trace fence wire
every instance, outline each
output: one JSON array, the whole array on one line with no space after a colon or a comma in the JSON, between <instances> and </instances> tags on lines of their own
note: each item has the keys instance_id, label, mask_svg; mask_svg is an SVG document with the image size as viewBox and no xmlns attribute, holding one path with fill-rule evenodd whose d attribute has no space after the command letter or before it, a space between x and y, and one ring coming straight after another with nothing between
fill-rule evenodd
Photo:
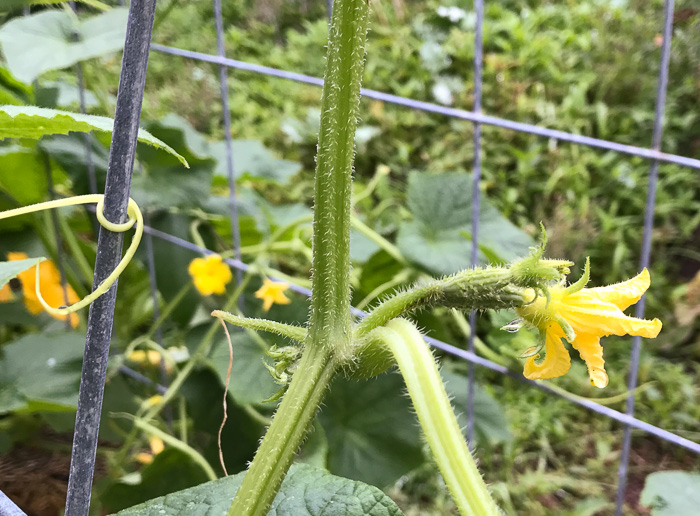
<instances>
[{"instance_id":1,"label":"fence wire","mask_svg":"<svg viewBox=\"0 0 700 516\"><path fill-rule=\"evenodd\" d=\"M478 258L481 157L481 126L486 125L643 158L651 160L640 259L640 269L649 265L659 163L670 163L700 170L700 160L661 152L661 142L673 27L674 0L665 0L663 36L651 148L637 147L513 121L483 114L481 110L483 47L484 0L475 0L474 102L472 112L362 88L361 93L365 97L421 111L473 122L472 254L471 263L476 266ZM134 144L128 142L139 122L155 0L131 0L129 10L129 21L122 68L106 193L112 200L104 202L108 218L119 221L124 215L133 165ZM90 368L99 373L109 347L116 290L115 285L100 305L97 301L90 309L83 372L81 382L66 512L67 516L86 515L89 507L99 416L85 419L86 400L93 404L98 397L100 406L104 384L104 374L90 374ZM474 353L474 342L476 317L473 311L470 315L470 332L467 351L426 336L425 340L432 346L469 363L467 412L468 424L468 442L473 443L474 421L474 366L478 365L554 395L623 424L624 433L619 470L615 514L621 516L624 503L632 429L637 429L700 455L700 444L640 420L634 417L634 395L628 396L625 413L556 389L547 384L528 380L521 375ZM230 192L229 215L231 221L234 257L224 260L235 269L238 283L249 267L241 260L238 209L235 194L235 174L228 87L228 68L319 86L323 85L322 79L298 73L226 58L221 0L213 0L218 56L156 44L149 46L159 52L218 65L226 149L226 162ZM147 263L154 309L154 319L158 319L158 297L152 241L154 237L199 254L209 254L213 252L185 240L147 226L145 230ZM95 286L102 280L99 276L112 270L102 251L109 246L113 260L121 246L121 236L101 230L98 245L98 259L95 270ZM631 353L628 392L636 388L641 339L634 336ZM123 365L119 372L148 384L161 393L167 391L167 376L158 384ZM90 136L86 135L84 141L91 193L97 191ZM25 514L0 491L0 516L15 516ZM85 92L81 66L76 64L81 112L85 112ZM59 271L63 268L59 230L56 226ZM306 296L312 295L309 289L290 284L290 290ZM636 307L635 317L644 317L645 302L643 297ZM119 163L113 162L113 156L120 153L127 159ZM362 318L366 313L353 308L354 315ZM96 328L100 324L107 325L108 331ZM332 8L332 0L328 0L328 16ZM159 332L156 336L159 343L163 340Z\"/></svg>"},{"instance_id":2,"label":"fence wire","mask_svg":"<svg viewBox=\"0 0 700 516\"><path fill-rule=\"evenodd\" d=\"M480 122L475 122L473 129L473 139L474 155L473 159L472 206L472 235L471 263L472 267L478 267L479 249L478 245L479 239L480 209L481 194L480 190L481 172L481 126ZM483 0L475 0L474 5L476 17L474 63L474 97L473 112L481 115L481 109L483 65L483 28L484 6ZM468 365L468 385L466 413L467 417L467 438L470 448L474 448L475 374L474 363L470 361ZM468 338L468 351L475 354L475 343L477 316L476 310L471 310L469 318L470 331Z\"/></svg>"},{"instance_id":3,"label":"fence wire","mask_svg":"<svg viewBox=\"0 0 700 516\"><path fill-rule=\"evenodd\" d=\"M665 0L664 7L664 25L655 108L655 114L651 148L660 152L661 146L669 69L674 5L674 0ZM639 268L643 269L649 266L658 174L659 164L658 160L651 160L644 219L643 236ZM616 516L621 516L625 498L629 457L631 446L631 430L630 426L625 426L622 449L618 474L618 489L616 499ZM641 348L641 337L635 336L632 341L628 382L628 392L636 388ZM644 318L646 295L643 295L635 307L635 317ZM626 415L634 415L635 397L629 396L626 401Z\"/></svg>"}]
</instances>

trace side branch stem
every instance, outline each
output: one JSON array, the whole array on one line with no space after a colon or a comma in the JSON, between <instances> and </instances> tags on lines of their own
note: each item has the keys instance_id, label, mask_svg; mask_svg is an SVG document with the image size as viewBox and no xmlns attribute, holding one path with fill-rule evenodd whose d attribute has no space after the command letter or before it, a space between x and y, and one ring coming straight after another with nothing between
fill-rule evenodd
<instances>
[{"instance_id":1,"label":"side branch stem","mask_svg":"<svg viewBox=\"0 0 700 516\"><path fill-rule=\"evenodd\" d=\"M524 303L523 290L511 284L512 276L508 268L478 268L464 271L442 279L423 282L406 291L397 294L380 304L355 327L354 339L361 339L375 328L382 326L391 320L413 310L432 307L437 305L454 307L466 311L473 309L502 309L520 306Z\"/></svg>"},{"instance_id":2,"label":"side branch stem","mask_svg":"<svg viewBox=\"0 0 700 516\"><path fill-rule=\"evenodd\" d=\"M445 482L462 516L496 516L501 513L492 498L471 454L468 449L443 384L434 359L423 338L413 324L403 319L392 320L386 327L378 328L369 336L379 340L389 349L396 360L405 382L421 426Z\"/></svg>"}]
</instances>

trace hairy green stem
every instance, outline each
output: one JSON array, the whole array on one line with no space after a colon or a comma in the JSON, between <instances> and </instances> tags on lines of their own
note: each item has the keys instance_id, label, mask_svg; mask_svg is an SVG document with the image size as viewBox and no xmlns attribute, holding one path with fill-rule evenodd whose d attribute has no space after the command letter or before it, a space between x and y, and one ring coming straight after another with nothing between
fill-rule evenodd
<instances>
[{"instance_id":1,"label":"hairy green stem","mask_svg":"<svg viewBox=\"0 0 700 516\"><path fill-rule=\"evenodd\" d=\"M351 180L355 133L366 40L368 7L366 0L337 0L334 5L332 18L329 30L329 41L322 102L322 110L315 182L314 209L312 301L307 345L315 348L326 346L340 348L349 345L351 320L349 311L350 289L349 277L350 263L349 251L350 225Z\"/></svg>"},{"instance_id":2,"label":"hairy green stem","mask_svg":"<svg viewBox=\"0 0 700 516\"><path fill-rule=\"evenodd\" d=\"M222 319L237 326L253 330L265 331L271 333L283 336L299 342L304 342L307 333L305 328L282 323L275 321L263 319L243 317L219 310L214 310L211 315Z\"/></svg>"},{"instance_id":3,"label":"hairy green stem","mask_svg":"<svg viewBox=\"0 0 700 516\"><path fill-rule=\"evenodd\" d=\"M421 334L412 323L403 319L392 320L386 327L376 328L370 336L379 340L390 350L398 365L405 382L415 410L429 446L455 503L463 516L484 516L499 515L500 511L493 500L472 456L468 449L441 379L436 363Z\"/></svg>"},{"instance_id":4,"label":"hairy green stem","mask_svg":"<svg viewBox=\"0 0 700 516\"><path fill-rule=\"evenodd\" d=\"M323 92L314 199L312 296L309 327L301 360L287 392L228 512L228 516L263 516L273 501L321 402L325 391L339 367L333 356L351 347L350 276L350 214L352 163L368 20L368 4L366 0L336 0L329 29L329 40Z\"/></svg>"},{"instance_id":5,"label":"hairy green stem","mask_svg":"<svg viewBox=\"0 0 700 516\"><path fill-rule=\"evenodd\" d=\"M234 500L227 514L229 516L258 516L266 514L311 424L325 392L337 370L337 366L328 353L320 355L307 347L301 359L297 372L302 374L295 374L289 388L278 409Z\"/></svg>"},{"instance_id":6,"label":"hairy green stem","mask_svg":"<svg viewBox=\"0 0 700 516\"><path fill-rule=\"evenodd\" d=\"M409 290L399 293L377 306L371 313L356 326L354 336L357 340L364 337L375 328L385 325L388 321L413 310L439 305L450 306L463 310L478 309L502 309L520 306L524 303L523 290L511 284L512 278L509 268L470 269L442 279L421 282Z\"/></svg>"}]
</instances>

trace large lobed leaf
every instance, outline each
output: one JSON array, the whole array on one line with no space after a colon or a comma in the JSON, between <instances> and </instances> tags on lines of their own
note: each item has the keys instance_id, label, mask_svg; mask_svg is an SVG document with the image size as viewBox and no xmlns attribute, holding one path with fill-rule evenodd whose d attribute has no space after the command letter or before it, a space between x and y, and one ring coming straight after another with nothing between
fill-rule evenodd
<instances>
[{"instance_id":1,"label":"large lobed leaf","mask_svg":"<svg viewBox=\"0 0 700 516\"><path fill-rule=\"evenodd\" d=\"M397 516L403 514L392 500L377 488L358 482L334 476L321 469L302 464L292 466L269 510L268 516ZM244 472L171 494L119 512L117 516L164 516L225 515L243 478Z\"/></svg>"},{"instance_id":2,"label":"large lobed leaf","mask_svg":"<svg viewBox=\"0 0 700 516\"><path fill-rule=\"evenodd\" d=\"M34 15L15 18L0 28L0 45L10 71L17 79L29 83L45 72L64 68L81 61L121 50L125 42L127 15L127 8L116 8L80 22L76 16L57 10L46 10Z\"/></svg>"},{"instance_id":3,"label":"large lobed leaf","mask_svg":"<svg viewBox=\"0 0 700 516\"><path fill-rule=\"evenodd\" d=\"M513 440L509 428L508 421L501 405L482 388L477 384L474 391L474 426L476 439L481 443L486 442L490 443L507 442ZM440 372L445 384L446 390L452 401L452 405L456 412L460 426L466 430L467 426L466 410L467 404L468 382L467 377L443 367Z\"/></svg>"},{"instance_id":4,"label":"large lobed leaf","mask_svg":"<svg viewBox=\"0 0 700 516\"><path fill-rule=\"evenodd\" d=\"M329 470L335 474L361 481L380 487L390 486L399 478L423 463L423 439L409 399L404 395L405 389L402 377L397 374L384 374L367 381L354 381L336 377L324 401L324 406L318 417L326 433L329 448L327 465Z\"/></svg>"},{"instance_id":5,"label":"large lobed leaf","mask_svg":"<svg viewBox=\"0 0 700 516\"><path fill-rule=\"evenodd\" d=\"M24 336L2 347L2 360L0 360L0 414L17 410L59 412L74 411L77 403L84 343L84 336L78 333L55 332L48 334L32 334Z\"/></svg>"},{"instance_id":6,"label":"large lobed leaf","mask_svg":"<svg viewBox=\"0 0 700 516\"><path fill-rule=\"evenodd\" d=\"M415 219L400 226L396 244L406 258L436 275L450 274L469 267L471 263L471 242L470 238L472 217L472 181L470 175L459 173L446 173L435 175L412 173L409 177L407 197L409 208ZM480 225L479 238L482 254L480 261L506 262L527 254L533 242L529 236L510 222L486 199L482 199L479 220Z\"/></svg>"},{"instance_id":7,"label":"large lobed leaf","mask_svg":"<svg viewBox=\"0 0 700 516\"><path fill-rule=\"evenodd\" d=\"M272 362L261 345L245 332L236 332L231 335L231 341L233 349L233 362L229 387L229 391L236 401L241 404L260 404L281 388L276 384L265 366L263 362ZM223 339L218 342L210 360L210 364L223 384L226 378L229 361L229 351L226 343Z\"/></svg>"},{"instance_id":8,"label":"large lobed leaf","mask_svg":"<svg viewBox=\"0 0 700 516\"><path fill-rule=\"evenodd\" d=\"M72 131L83 132L97 131L112 132L114 127L114 122L111 118L29 106L7 106L0 106L0 139L9 138L28 138L37 139L50 134L67 134ZM138 130L138 141L166 151L174 156L185 166L189 166L186 159L169 146L143 129Z\"/></svg>"},{"instance_id":9,"label":"large lobed leaf","mask_svg":"<svg viewBox=\"0 0 700 516\"><path fill-rule=\"evenodd\" d=\"M640 497L640 504L650 507L652 516L675 516L697 514L700 507L700 473L691 473L683 471L663 471L650 474L646 479L644 487Z\"/></svg>"}]
</instances>

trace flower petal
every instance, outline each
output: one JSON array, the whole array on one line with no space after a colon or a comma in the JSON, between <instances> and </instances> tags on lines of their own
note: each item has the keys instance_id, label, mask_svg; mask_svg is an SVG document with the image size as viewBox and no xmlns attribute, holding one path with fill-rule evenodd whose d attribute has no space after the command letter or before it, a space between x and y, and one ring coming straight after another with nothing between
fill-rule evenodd
<instances>
[{"instance_id":1,"label":"flower petal","mask_svg":"<svg viewBox=\"0 0 700 516\"><path fill-rule=\"evenodd\" d=\"M588 334L579 334L575 340L571 343L574 348L578 350L582 358L586 363L591 381L593 385L599 388L603 388L607 386L608 382L608 376L604 369L603 349L600 343L600 338L594 335Z\"/></svg>"},{"instance_id":2,"label":"flower petal","mask_svg":"<svg viewBox=\"0 0 700 516\"><path fill-rule=\"evenodd\" d=\"M601 300L594 296L589 296L586 290L567 297L557 311L570 323L577 334L593 334L599 337L610 335L622 336L627 334L649 338L655 338L661 330L662 323L657 319L650 321L627 316L614 304Z\"/></svg>"},{"instance_id":3,"label":"flower petal","mask_svg":"<svg viewBox=\"0 0 700 516\"><path fill-rule=\"evenodd\" d=\"M0 288L0 303L8 302L13 301L14 297L10 286L9 283Z\"/></svg>"},{"instance_id":4,"label":"flower petal","mask_svg":"<svg viewBox=\"0 0 700 516\"><path fill-rule=\"evenodd\" d=\"M650 285L650 276L648 271L645 267L638 275L629 280L608 286L586 289L588 293L597 297L598 299L612 303L622 310L626 309L639 301Z\"/></svg>"},{"instance_id":5,"label":"flower petal","mask_svg":"<svg viewBox=\"0 0 700 516\"><path fill-rule=\"evenodd\" d=\"M543 361L539 364L535 362L539 355L534 356L527 359L524 366L524 376L529 379L545 379L558 377L564 375L570 369L570 356L563 344L561 340L563 333L557 324L552 324L547 328L545 345L546 355Z\"/></svg>"}]
</instances>

